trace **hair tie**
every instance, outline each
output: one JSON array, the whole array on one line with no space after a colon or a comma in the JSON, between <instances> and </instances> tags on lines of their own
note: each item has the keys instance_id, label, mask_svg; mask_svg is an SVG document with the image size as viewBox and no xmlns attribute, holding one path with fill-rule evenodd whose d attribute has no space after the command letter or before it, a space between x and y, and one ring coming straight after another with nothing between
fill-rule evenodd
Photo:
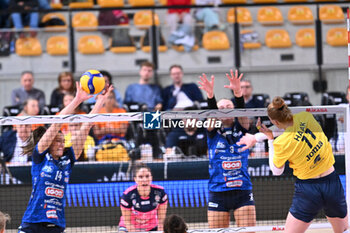
<instances>
[{"instance_id":1,"label":"hair tie","mask_svg":"<svg viewBox=\"0 0 350 233\"><path fill-rule=\"evenodd\" d=\"M285 105L281 105L283 106L277 109L281 111L282 109L283 111L283 109Z\"/></svg>"}]
</instances>

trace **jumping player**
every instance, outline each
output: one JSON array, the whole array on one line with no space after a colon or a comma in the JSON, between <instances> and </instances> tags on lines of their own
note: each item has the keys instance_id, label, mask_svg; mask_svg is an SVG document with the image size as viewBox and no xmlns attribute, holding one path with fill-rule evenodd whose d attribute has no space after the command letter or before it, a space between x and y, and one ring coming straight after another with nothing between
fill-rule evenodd
<instances>
[{"instance_id":1,"label":"jumping player","mask_svg":"<svg viewBox=\"0 0 350 233\"><path fill-rule=\"evenodd\" d=\"M64 231L66 225L64 211L66 189L74 162L78 159L81 154L86 138L93 123L90 122L82 124L79 134L72 138L72 147L64 149L64 135L59 131L62 125L58 123L51 125L47 130L43 127L37 128L32 134L23 150L24 154L32 155L33 162L31 170L33 187L28 206L23 216L21 225L19 228L19 233L43 233L47 232L54 233L60 233ZM72 114L77 106L91 97L81 89L77 82L77 94L71 103L60 112L60 115ZM105 101L108 94L100 95L94 107L90 113L98 113ZM107 93L112 91L114 87L109 87Z\"/></svg>"},{"instance_id":2,"label":"jumping player","mask_svg":"<svg viewBox=\"0 0 350 233\"><path fill-rule=\"evenodd\" d=\"M120 200L122 215L119 225L119 231L126 232L149 231L163 231L163 222L166 215L168 199L163 187L151 184L152 180L152 176L150 168L143 164L139 164L134 170L134 178L136 185L129 187L123 194Z\"/></svg>"},{"instance_id":3,"label":"jumping player","mask_svg":"<svg viewBox=\"0 0 350 233\"><path fill-rule=\"evenodd\" d=\"M230 210L233 210L237 226L255 226L256 222L256 213L252 190L252 184L247 170L248 166L248 162L249 150L239 151L240 147L236 143L247 131L249 127L249 121L247 117L235 119L231 118L221 119L222 125L221 129L208 128L209 169L209 192L208 215L209 228L225 228L229 227L230 217ZM205 73L200 77L199 88L207 92L209 109L233 109L234 106L231 100L223 99L216 103L214 95L214 76L211 77L211 81L207 80ZM233 90L236 102L236 108L244 108L244 102L240 85L240 81L243 75L238 76L238 70L234 74L231 69L231 75L225 74L231 83L223 87Z\"/></svg>"}]
</instances>

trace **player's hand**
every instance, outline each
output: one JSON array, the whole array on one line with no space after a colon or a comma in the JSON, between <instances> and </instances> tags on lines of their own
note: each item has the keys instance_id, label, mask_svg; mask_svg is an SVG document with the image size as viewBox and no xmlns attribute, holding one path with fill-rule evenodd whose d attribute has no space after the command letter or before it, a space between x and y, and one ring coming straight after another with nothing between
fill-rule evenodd
<instances>
[{"instance_id":1,"label":"player's hand","mask_svg":"<svg viewBox=\"0 0 350 233\"><path fill-rule=\"evenodd\" d=\"M226 73L226 77L227 77L230 83L230 85L226 85L223 87L230 89L234 92L235 96L239 97L242 96L240 83L243 76L243 73L238 76L238 70L234 70L236 71L234 73L232 69L230 71L230 75Z\"/></svg>"},{"instance_id":2,"label":"player's hand","mask_svg":"<svg viewBox=\"0 0 350 233\"><path fill-rule=\"evenodd\" d=\"M211 80L209 81L205 73L203 73L201 77L200 75L199 77L201 81L198 81L199 86L199 90L200 89L204 90L207 94L207 96L209 99L213 98L214 94L214 84L215 76L213 75L211 76Z\"/></svg>"},{"instance_id":3,"label":"player's hand","mask_svg":"<svg viewBox=\"0 0 350 233\"><path fill-rule=\"evenodd\" d=\"M244 145L244 147L240 148L239 151L244 151L253 147L256 143L257 142L255 136L251 134L247 133L237 142L237 146L238 144L239 146Z\"/></svg>"},{"instance_id":4,"label":"player's hand","mask_svg":"<svg viewBox=\"0 0 350 233\"><path fill-rule=\"evenodd\" d=\"M267 126L263 124L262 125L261 120L259 116L256 126L259 131L260 132L265 134L269 140L274 139L273 135L272 130L271 130L266 127Z\"/></svg>"},{"instance_id":5,"label":"player's hand","mask_svg":"<svg viewBox=\"0 0 350 233\"><path fill-rule=\"evenodd\" d=\"M79 82L76 82L76 90L77 90L75 98L77 98L79 102L80 103L81 103L93 97L94 96L90 95L84 91L81 87Z\"/></svg>"}]
</instances>

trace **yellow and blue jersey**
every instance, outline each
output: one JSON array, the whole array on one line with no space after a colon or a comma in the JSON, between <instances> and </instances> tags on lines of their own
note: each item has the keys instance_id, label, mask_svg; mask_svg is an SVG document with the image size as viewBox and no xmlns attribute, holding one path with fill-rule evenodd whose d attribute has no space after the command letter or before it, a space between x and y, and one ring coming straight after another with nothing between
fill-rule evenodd
<instances>
[{"instance_id":1,"label":"yellow and blue jersey","mask_svg":"<svg viewBox=\"0 0 350 233\"><path fill-rule=\"evenodd\" d=\"M284 133L275 139L273 144L274 146L274 155L273 162L276 167L282 167L286 161L289 161L289 165L293 170L293 174L300 179L308 179L316 177L329 169L333 165L335 161L331 146L319 123L317 122L311 113L304 112L293 115L293 126L287 128Z\"/></svg>"}]
</instances>

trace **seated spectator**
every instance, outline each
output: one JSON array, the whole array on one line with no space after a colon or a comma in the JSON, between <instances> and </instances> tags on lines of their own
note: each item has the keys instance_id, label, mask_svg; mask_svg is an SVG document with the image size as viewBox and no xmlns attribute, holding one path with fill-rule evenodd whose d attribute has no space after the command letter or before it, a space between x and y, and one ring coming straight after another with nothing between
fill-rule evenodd
<instances>
[{"instance_id":1,"label":"seated spectator","mask_svg":"<svg viewBox=\"0 0 350 233\"><path fill-rule=\"evenodd\" d=\"M264 108L264 102L259 100L255 98L253 98L253 87L251 81L247 79L245 79L241 81L241 87L242 93L245 103L245 107L248 108ZM234 98L233 97L232 100L234 104L235 102Z\"/></svg>"},{"instance_id":2,"label":"seated spectator","mask_svg":"<svg viewBox=\"0 0 350 233\"><path fill-rule=\"evenodd\" d=\"M206 132L203 128L197 129L195 126L196 119L186 119L194 123L193 128L192 126L183 128L176 128L171 131L167 136L166 141L166 154L173 154L177 148L181 149L184 155L189 156L194 155L199 157L207 154L207 143Z\"/></svg>"},{"instance_id":3,"label":"seated spectator","mask_svg":"<svg viewBox=\"0 0 350 233\"><path fill-rule=\"evenodd\" d=\"M195 18L200 21L204 21L205 31L206 32L213 30L222 30L225 28L223 24L220 23L219 15L218 13L218 9L216 8L201 8L203 9L198 9L195 13ZM217 5L221 4L221 0L196 0L196 5L209 5L214 4L214 6L219 6Z\"/></svg>"},{"instance_id":4,"label":"seated spectator","mask_svg":"<svg viewBox=\"0 0 350 233\"><path fill-rule=\"evenodd\" d=\"M9 215L4 213L0 211L0 233L4 233L5 232L6 224L7 221L10 221L10 217Z\"/></svg>"},{"instance_id":5,"label":"seated spectator","mask_svg":"<svg viewBox=\"0 0 350 233\"><path fill-rule=\"evenodd\" d=\"M173 84L167 87L162 91L163 105L163 110L181 110L187 107L190 107L194 105L194 101L203 101L203 97L201 92L198 87L195 83L183 83L183 68L179 65L172 65L169 70L170 71L170 75L173 81Z\"/></svg>"},{"instance_id":6,"label":"seated spectator","mask_svg":"<svg viewBox=\"0 0 350 233\"><path fill-rule=\"evenodd\" d=\"M58 82L59 86L55 89L54 90L51 95L50 105L52 106L56 106L63 107L63 98L65 94L71 94L74 98L74 94L76 91L75 83L73 75L71 72L61 72L58 77Z\"/></svg>"},{"instance_id":7,"label":"seated spectator","mask_svg":"<svg viewBox=\"0 0 350 233\"><path fill-rule=\"evenodd\" d=\"M34 83L34 77L32 72L30 71L23 71L21 77L21 87L13 90L11 96L11 104L14 105L18 105L22 104L29 98L33 98L39 101L39 106L41 110L45 105L45 96L44 92L40 90L33 87Z\"/></svg>"},{"instance_id":8,"label":"seated spectator","mask_svg":"<svg viewBox=\"0 0 350 233\"><path fill-rule=\"evenodd\" d=\"M35 99L30 97L24 103L22 112L19 114L17 115L20 116L35 116L40 114L40 112L38 100ZM40 126L44 126L44 124L32 124L32 129L33 131Z\"/></svg>"},{"instance_id":9,"label":"seated spectator","mask_svg":"<svg viewBox=\"0 0 350 233\"><path fill-rule=\"evenodd\" d=\"M120 108L121 107L123 106L123 100L120 93L119 92L116 88L115 85L113 85L112 81L112 76L108 71L102 70L100 72L103 76L105 80L105 88L106 90L108 86L112 85L114 87L113 91L116 97L116 100ZM95 97L87 100L86 103L91 104L96 102L96 101ZM98 95L94 95L96 96Z\"/></svg>"},{"instance_id":10,"label":"seated spectator","mask_svg":"<svg viewBox=\"0 0 350 233\"><path fill-rule=\"evenodd\" d=\"M161 90L159 86L150 83L153 76L153 72L154 66L151 62L143 62L140 69L139 74L140 76L139 83L130 84L127 88L125 94L124 102L127 104L137 103L140 104L147 104L149 111L156 111L162 109L162 103Z\"/></svg>"},{"instance_id":11,"label":"seated spectator","mask_svg":"<svg viewBox=\"0 0 350 233\"><path fill-rule=\"evenodd\" d=\"M166 217L164 221L163 228L164 233L186 233L188 229L187 225L186 223L182 217L175 214L173 214L171 215Z\"/></svg>"},{"instance_id":12,"label":"seated spectator","mask_svg":"<svg viewBox=\"0 0 350 233\"><path fill-rule=\"evenodd\" d=\"M99 144L106 140L119 139L124 138L126 132L128 127L128 122L126 121L119 121L117 122L96 122L93 129L96 136L99 140ZM114 92L111 92L107 98L107 99L104 106L99 113L126 113L125 109L119 107L117 102L115 96Z\"/></svg>"},{"instance_id":13,"label":"seated spectator","mask_svg":"<svg viewBox=\"0 0 350 233\"><path fill-rule=\"evenodd\" d=\"M11 13L11 17L14 25L16 29L21 30L25 27L23 26L29 26L29 27L34 29L38 28L39 20L39 13L37 12L23 13L17 12ZM13 11L18 11L37 10L39 7L39 1L37 0L10 0L9 5L9 9ZM36 32L32 32L31 35L34 36L36 35ZM24 33L20 33L20 37L24 37Z\"/></svg>"},{"instance_id":14,"label":"seated spectator","mask_svg":"<svg viewBox=\"0 0 350 233\"><path fill-rule=\"evenodd\" d=\"M68 93L64 95L63 100L63 108L69 105L73 100L75 96L75 94L73 93ZM67 123L63 123L61 127L61 131L65 134L69 133L68 132L68 125ZM81 109L81 105L74 110L74 114L86 114L86 112ZM55 114L58 115L59 113L59 112Z\"/></svg>"},{"instance_id":15,"label":"seated spectator","mask_svg":"<svg viewBox=\"0 0 350 233\"><path fill-rule=\"evenodd\" d=\"M16 125L13 130L10 130L3 133L0 138L0 150L3 154L5 162L18 163L27 163L28 161L28 156L22 154L23 150L22 151L22 146L24 146L26 142L29 138L31 134L32 129L32 125L28 124L24 125Z\"/></svg>"}]
</instances>

